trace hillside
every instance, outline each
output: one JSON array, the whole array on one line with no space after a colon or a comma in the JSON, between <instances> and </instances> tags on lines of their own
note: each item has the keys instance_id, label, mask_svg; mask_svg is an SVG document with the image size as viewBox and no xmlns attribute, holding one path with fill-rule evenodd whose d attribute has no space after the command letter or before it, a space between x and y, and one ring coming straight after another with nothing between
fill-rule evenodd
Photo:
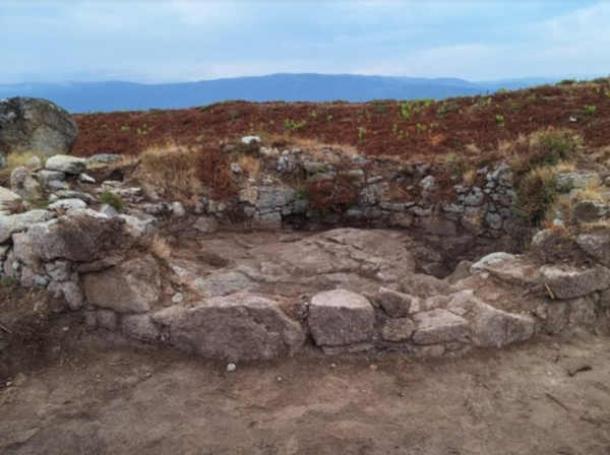
<instances>
[{"instance_id":1,"label":"hillside","mask_svg":"<svg viewBox=\"0 0 610 455\"><path fill-rule=\"evenodd\" d=\"M159 110L91 114L75 116L81 132L74 149L76 154L86 156L101 152L137 154L148 146L174 142L186 145L215 146L220 140L231 139L247 134L282 136L353 145L365 154L398 156L410 158L459 152L495 151L501 141L509 141L545 127L563 127L577 131L589 146L597 147L610 144L610 79L601 79L594 82L546 86L486 96L456 98L439 101L374 101L366 103L263 103L227 102L200 108L167 111Z\"/></svg>"},{"instance_id":2,"label":"hillside","mask_svg":"<svg viewBox=\"0 0 610 455\"><path fill-rule=\"evenodd\" d=\"M83 112L133 110L156 108L167 109L184 108L237 99L254 102L273 101L307 101L316 102L340 100L355 102L369 101L375 99L405 99L428 98L439 99L455 96L483 94L503 88L520 88L549 81L537 79L523 79L488 82L472 82L455 78L418 78L348 75L296 74L277 74L265 76L229 78L194 82L165 84L141 84L126 82L99 82L85 83L0 85L0 98L16 96L41 97L55 102L72 112Z\"/></svg>"}]
</instances>

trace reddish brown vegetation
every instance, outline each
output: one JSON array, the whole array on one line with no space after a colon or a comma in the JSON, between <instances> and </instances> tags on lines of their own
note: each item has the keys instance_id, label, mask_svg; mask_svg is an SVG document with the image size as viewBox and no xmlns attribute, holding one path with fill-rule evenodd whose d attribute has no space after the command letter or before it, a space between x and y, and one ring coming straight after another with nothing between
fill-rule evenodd
<instances>
[{"instance_id":1,"label":"reddish brown vegetation","mask_svg":"<svg viewBox=\"0 0 610 455\"><path fill-rule=\"evenodd\" d=\"M359 192L357 188L348 177L340 174L333 179L314 182L307 185L307 198L312 208L318 210L334 210L340 212L344 211L357 202Z\"/></svg>"},{"instance_id":2,"label":"reddish brown vegetation","mask_svg":"<svg viewBox=\"0 0 610 455\"><path fill-rule=\"evenodd\" d=\"M75 147L75 154L86 156L100 152L111 152L133 155L138 154L148 146L165 143L169 140L188 145L215 146L222 140L235 138L247 134L282 134L329 143L351 144L367 155L392 155L407 158L420 158L462 151L469 145L474 144L484 152L495 149L501 140L513 140L520 134L527 134L549 126L571 128L583 137L586 145L595 147L610 144L610 85L605 83L566 86L549 86L485 97L458 98L423 105L409 116L401 115L401 101L378 101L367 103L255 103L237 102L221 103L207 107L168 111L126 112L80 115L76 117L81 131ZM597 107L593 114L587 114L585 106Z\"/></svg>"}]
</instances>

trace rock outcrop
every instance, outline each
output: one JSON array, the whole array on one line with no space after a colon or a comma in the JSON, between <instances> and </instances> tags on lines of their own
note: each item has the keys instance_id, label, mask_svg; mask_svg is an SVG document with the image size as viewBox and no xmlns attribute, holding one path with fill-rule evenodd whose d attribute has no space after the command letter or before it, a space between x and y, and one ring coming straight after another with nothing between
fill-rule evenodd
<instances>
[{"instance_id":1,"label":"rock outcrop","mask_svg":"<svg viewBox=\"0 0 610 455\"><path fill-rule=\"evenodd\" d=\"M0 153L4 154L26 152L34 152L49 156L56 154L64 154L69 153L76 138L78 131L77 125L67 112L50 101L41 99L16 97L0 101Z\"/></svg>"}]
</instances>

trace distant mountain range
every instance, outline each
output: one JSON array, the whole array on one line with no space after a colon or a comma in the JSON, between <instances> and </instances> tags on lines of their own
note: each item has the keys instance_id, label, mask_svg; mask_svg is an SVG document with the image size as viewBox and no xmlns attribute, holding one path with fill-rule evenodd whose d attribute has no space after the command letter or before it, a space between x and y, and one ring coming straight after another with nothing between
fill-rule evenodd
<instances>
[{"instance_id":1,"label":"distant mountain range","mask_svg":"<svg viewBox=\"0 0 610 455\"><path fill-rule=\"evenodd\" d=\"M553 79L521 79L475 82L454 78L424 78L346 75L300 74L275 74L264 76L231 78L167 84L143 84L117 81L109 82L40 83L0 85L0 99L15 96L25 96L47 98L74 113L108 111L185 108L230 100L265 101L310 101L315 102L339 100L357 102L379 99L415 99L422 98L441 99L451 97L484 94L494 92L500 89L517 89L557 81Z\"/></svg>"}]
</instances>

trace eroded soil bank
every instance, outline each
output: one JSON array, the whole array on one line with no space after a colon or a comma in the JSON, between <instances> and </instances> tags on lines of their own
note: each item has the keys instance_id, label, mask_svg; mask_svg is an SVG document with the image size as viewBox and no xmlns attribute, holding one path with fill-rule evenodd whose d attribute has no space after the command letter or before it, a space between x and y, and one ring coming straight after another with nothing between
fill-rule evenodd
<instances>
[{"instance_id":1,"label":"eroded soil bank","mask_svg":"<svg viewBox=\"0 0 610 455\"><path fill-rule=\"evenodd\" d=\"M207 362L170 351L112 345L71 320L59 319L46 346L50 356L34 370L25 369L11 379L11 386L0 388L0 452L7 454L169 454L382 454L568 454L607 455L610 451L610 339L580 332L567 339L555 337L501 351L478 351L464 358L421 361L394 354L327 357L314 352L291 359L238 365L237 371L226 373L224 363Z\"/></svg>"}]
</instances>

